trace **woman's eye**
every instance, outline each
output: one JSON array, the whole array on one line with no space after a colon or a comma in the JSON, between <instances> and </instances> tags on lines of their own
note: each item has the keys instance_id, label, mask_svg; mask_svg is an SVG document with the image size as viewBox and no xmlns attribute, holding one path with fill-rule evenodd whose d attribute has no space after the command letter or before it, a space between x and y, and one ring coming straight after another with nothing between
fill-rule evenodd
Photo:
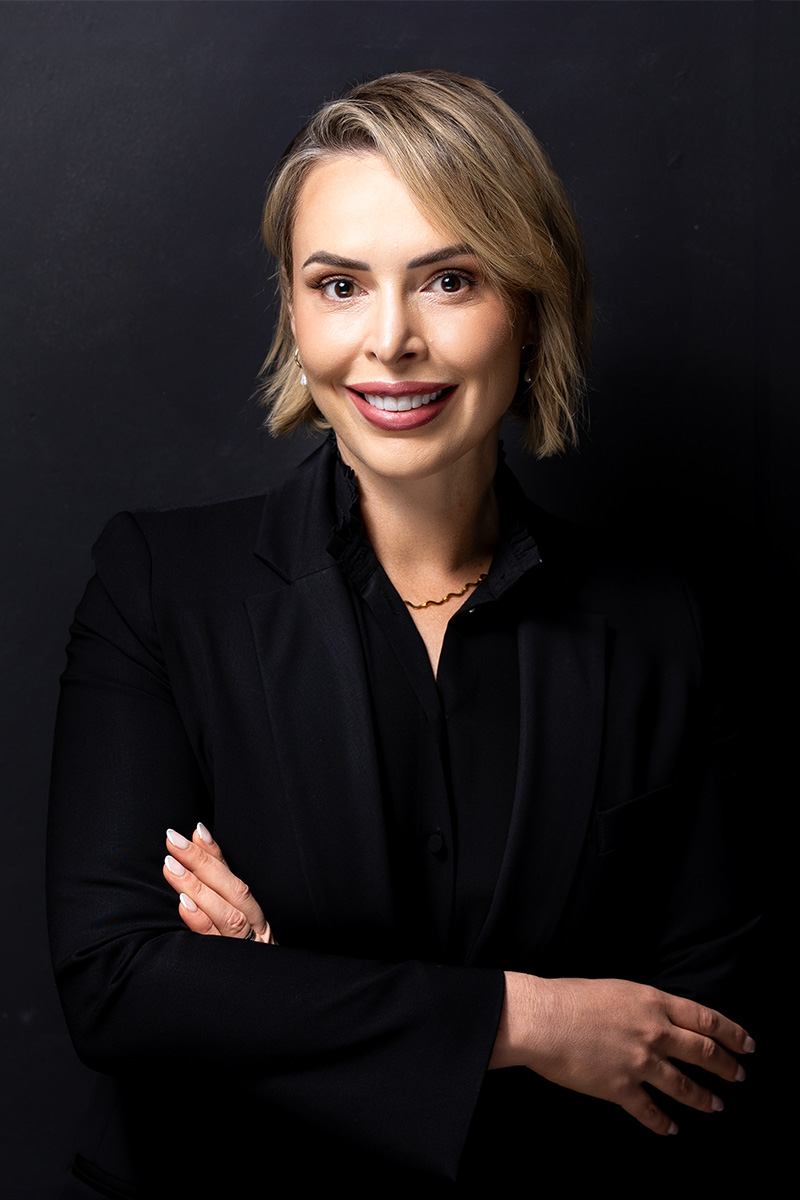
<instances>
[{"instance_id":1,"label":"woman's eye","mask_svg":"<svg viewBox=\"0 0 800 1200\"><path fill-rule=\"evenodd\" d=\"M434 281L434 285L437 289L450 294L460 291L471 282L462 274L451 272L447 272L437 277Z\"/></svg>"},{"instance_id":2,"label":"woman's eye","mask_svg":"<svg viewBox=\"0 0 800 1200\"><path fill-rule=\"evenodd\" d=\"M333 299L348 299L353 297L355 290L355 286L352 280L344 279L336 279L327 281L320 285L323 293L326 297Z\"/></svg>"}]
</instances>

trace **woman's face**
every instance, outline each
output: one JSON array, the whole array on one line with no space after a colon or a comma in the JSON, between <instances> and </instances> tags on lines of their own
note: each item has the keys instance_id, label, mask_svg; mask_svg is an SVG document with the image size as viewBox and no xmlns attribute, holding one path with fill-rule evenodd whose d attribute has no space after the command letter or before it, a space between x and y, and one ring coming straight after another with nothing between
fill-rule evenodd
<instances>
[{"instance_id":1,"label":"woman's face","mask_svg":"<svg viewBox=\"0 0 800 1200\"><path fill-rule=\"evenodd\" d=\"M367 472L396 479L428 476L472 455L476 468L483 461L494 464L500 419L511 403L517 388L526 321L510 312L506 301L483 280L477 260L448 232L431 224L381 155L344 155L325 160L313 169L301 190L293 234L292 326L309 387L317 405L335 431L343 458L360 474Z\"/></svg>"}]
</instances>

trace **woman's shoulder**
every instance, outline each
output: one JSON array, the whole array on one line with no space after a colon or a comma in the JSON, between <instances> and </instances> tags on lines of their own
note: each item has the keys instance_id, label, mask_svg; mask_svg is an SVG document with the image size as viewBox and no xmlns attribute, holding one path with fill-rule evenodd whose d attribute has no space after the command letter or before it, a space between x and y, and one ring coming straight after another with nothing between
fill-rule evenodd
<instances>
[{"instance_id":1,"label":"woman's shoulder","mask_svg":"<svg viewBox=\"0 0 800 1200\"><path fill-rule=\"evenodd\" d=\"M207 555L220 552L234 554L241 550L252 552L264 524L280 522L319 486L328 465L323 444L271 486L260 492L227 496L196 504L166 508L145 508L117 513L106 524L93 548L95 560L107 561L119 555L132 556L145 547L152 553L168 552L181 558L193 553Z\"/></svg>"},{"instance_id":2,"label":"woman's shoulder","mask_svg":"<svg viewBox=\"0 0 800 1200\"><path fill-rule=\"evenodd\" d=\"M225 547L249 539L251 546L257 532L266 497L262 492L252 496L228 498L211 502L164 509L148 508L119 512L111 518L103 529L93 549L93 555L106 559L118 552L129 553L139 543L155 550L164 545L175 551L203 546L208 547L217 541Z\"/></svg>"},{"instance_id":3,"label":"woman's shoulder","mask_svg":"<svg viewBox=\"0 0 800 1200\"><path fill-rule=\"evenodd\" d=\"M258 589L252 583L253 544L265 498L257 496L159 511L155 509L117 513L106 525L92 549L95 572L76 611L74 629L91 629L135 659L138 645L144 645L154 661L161 661L164 627L176 628L235 603L244 594Z\"/></svg>"},{"instance_id":4,"label":"woman's shoulder","mask_svg":"<svg viewBox=\"0 0 800 1200\"><path fill-rule=\"evenodd\" d=\"M531 499L517 478L504 466L499 474L501 503L519 519L535 541L543 569L541 578L548 577L553 596L562 604L573 600L578 606L598 611L659 606L672 607L679 598L685 605L687 598L687 575L674 551L662 544L655 531L648 540L640 532L628 530L622 523L576 521L555 513Z\"/></svg>"},{"instance_id":5,"label":"woman's shoulder","mask_svg":"<svg viewBox=\"0 0 800 1200\"><path fill-rule=\"evenodd\" d=\"M541 556L541 565L529 584L532 603L553 621L572 622L589 618L600 621L610 644L648 660L681 658L698 666L707 652L707 606L701 599L691 571L670 548L659 544L655 536L650 543L620 527L580 524L555 515L529 501L526 520Z\"/></svg>"},{"instance_id":6,"label":"woman's shoulder","mask_svg":"<svg viewBox=\"0 0 800 1200\"><path fill-rule=\"evenodd\" d=\"M559 593L570 595L579 606L594 611L642 612L642 605L648 611L695 605L690 570L670 548L658 544L657 538L648 542L622 528L611 525L589 525L565 519L528 501L527 523L534 536L544 564L557 582Z\"/></svg>"},{"instance_id":7,"label":"woman's shoulder","mask_svg":"<svg viewBox=\"0 0 800 1200\"><path fill-rule=\"evenodd\" d=\"M236 561L247 562L251 555L265 501L262 495L170 509L147 509L117 513L105 526L92 549L97 576L111 594L120 595L127 591L169 581L184 591L198 588L210 577L229 576Z\"/></svg>"},{"instance_id":8,"label":"woman's shoulder","mask_svg":"<svg viewBox=\"0 0 800 1200\"><path fill-rule=\"evenodd\" d=\"M313 538L317 524L321 533L315 540L324 547L330 532L331 517L323 511L315 522L310 515L321 508L313 499L315 491L325 491L319 482L325 471L325 460L315 453L264 492L228 497L200 504L163 509L151 508L120 512L108 522L91 550L99 579L116 592L146 583L161 596L186 597L235 592L263 586L265 565L274 563L270 548L301 545Z\"/></svg>"}]
</instances>

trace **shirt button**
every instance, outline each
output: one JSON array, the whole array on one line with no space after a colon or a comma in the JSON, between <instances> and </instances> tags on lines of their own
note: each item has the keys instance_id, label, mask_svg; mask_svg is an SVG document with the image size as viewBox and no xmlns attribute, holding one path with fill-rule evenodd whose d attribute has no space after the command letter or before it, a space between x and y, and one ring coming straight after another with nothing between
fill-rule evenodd
<instances>
[{"instance_id":1,"label":"shirt button","mask_svg":"<svg viewBox=\"0 0 800 1200\"><path fill-rule=\"evenodd\" d=\"M428 837L427 846L430 853L434 855L439 854L444 845L444 840L439 830L437 829Z\"/></svg>"}]
</instances>

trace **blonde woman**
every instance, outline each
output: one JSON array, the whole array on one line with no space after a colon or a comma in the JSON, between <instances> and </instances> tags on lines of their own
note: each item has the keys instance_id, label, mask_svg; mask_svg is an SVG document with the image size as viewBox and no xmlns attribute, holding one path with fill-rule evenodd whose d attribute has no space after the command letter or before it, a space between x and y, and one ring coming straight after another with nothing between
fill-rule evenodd
<instances>
[{"instance_id":1,"label":"blonde woman","mask_svg":"<svg viewBox=\"0 0 800 1200\"><path fill-rule=\"evenodd\" d=\"M512 1182L534 1153L541 1172L565 1128L587 1154L598 1143L661 1162L684 1113L718 1123L722 1088L743 1078L750 1035L722 1013L751 917L738 898L725 830L728 778L720 762L721 729L693 603L679 575L635 564L529 504L497 453L502 415L518 417L534 454L553 455L572 441L592 315L583 241L560 182L525 123L482 82L434 70L379 78L324 106L289 147L271 182L263 235L278 264L282 312L266 368L265 397L276 436L309 426L331 431L289 482L264 496L191 510L117 516L95 547L97 569L74 623L56 738L50 859L53 954L66 1013L79 1055L117 1080L122 1125L105 1115L76 1173L107 1194L156 1194L166 1146L184 1183L232 1187L285 1159L301 1184L398 1187ZM163 878L153 857L168 826Z\"/></svg>"}]
</instances>

